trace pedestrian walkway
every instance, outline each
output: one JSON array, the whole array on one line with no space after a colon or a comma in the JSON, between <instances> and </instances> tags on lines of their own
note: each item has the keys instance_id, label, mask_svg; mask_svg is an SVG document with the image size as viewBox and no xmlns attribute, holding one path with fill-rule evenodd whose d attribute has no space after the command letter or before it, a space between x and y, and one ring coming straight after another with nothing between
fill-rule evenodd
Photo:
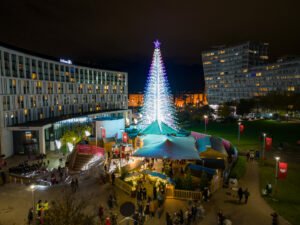
<instances>
[{"instance_id":1,"label":"pedestrian walkway","mask_svg":"<svg viewBox=\"0 0 300 225\"><path fill-rule=\"evenodd\" d=\"M219 210L222 210L224 215L231 220L233 225L265 225L272 224L272 218L270 214L274 212L261 196L261 191L259 185L259 171L258 162L254 161L247 163L247 170L245 175L239 182L239 187L242 187L243 189L248 188L250 195L247 204L238 204L238 197L233 197L229 195L230 191L229 189L221 189L214 194L211 199L210 202L205 205L206 206L207 214L203 221L199 224L206 225L217 224L217 214ZM280 225L290 225L284 218L279 218ZM244 199L241 201L244 202Z\"/></svg>"}]
</instances>

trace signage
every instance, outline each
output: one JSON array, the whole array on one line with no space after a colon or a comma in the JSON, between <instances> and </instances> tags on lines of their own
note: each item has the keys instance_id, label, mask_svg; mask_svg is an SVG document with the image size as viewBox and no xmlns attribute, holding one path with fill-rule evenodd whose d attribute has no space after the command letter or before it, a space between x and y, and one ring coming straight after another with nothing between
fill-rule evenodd
<instances>
[{"instance_id":1,"label":"signage","mask_svg":"<svg viewBox=\"0 0 300 225\"><path fill-rule=\"evenodd\" d=\"M72 61L70 60L60 59L60 61L61 63L72 64Z\"/></svg>"}]
</instances>

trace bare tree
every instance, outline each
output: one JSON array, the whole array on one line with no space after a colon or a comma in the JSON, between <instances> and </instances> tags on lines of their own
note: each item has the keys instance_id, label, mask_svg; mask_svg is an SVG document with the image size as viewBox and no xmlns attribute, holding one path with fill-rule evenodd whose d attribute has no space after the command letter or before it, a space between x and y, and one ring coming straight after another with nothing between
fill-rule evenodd
<instances>
[{"instance_id":1,"label":"bare tree","mask_svg":"<svg viewBox=\"0 0 300 225\"><path fill-rule=\"evenodd\" d=\"M45 225L94 225L95 223L95 216L97 215L92 215L88 212L87 208L88 206L87 202L81 199L76 199L70 194L68 194L61 199L57 201L51 203L51 207L50 208L45 216Z\"/></svg>"}]
</instances>

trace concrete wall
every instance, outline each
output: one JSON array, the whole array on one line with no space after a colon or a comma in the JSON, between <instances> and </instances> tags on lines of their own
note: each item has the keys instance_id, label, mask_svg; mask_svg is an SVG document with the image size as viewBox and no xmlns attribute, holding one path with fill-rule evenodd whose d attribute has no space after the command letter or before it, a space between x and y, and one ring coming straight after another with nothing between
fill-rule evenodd
<instances>
[{"instance_id":1,"label":"concrete wall","mask_svg":"<svg viewBox=\"0 0 300 225\"><path fill-rule=\"evenodd\" d=\"M1 154L4 154L5 156L5 158L12 156L14 152L13 151L13 138L12 131L9 130L5 128L3 128L1 134Z\"/></svg>"}]
</instances>

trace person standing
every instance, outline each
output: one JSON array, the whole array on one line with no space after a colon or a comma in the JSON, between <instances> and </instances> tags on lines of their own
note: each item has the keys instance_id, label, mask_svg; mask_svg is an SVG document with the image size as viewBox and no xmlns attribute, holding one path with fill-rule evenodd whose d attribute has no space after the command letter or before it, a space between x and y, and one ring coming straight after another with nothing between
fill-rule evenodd
<instances>
[{"instance_id":1,"label":"person standing","mask_svg":"<svg viewBox=\"0 0 300 225\"><path fill-rule=\"evenodd\" d=\"M157 198L157 189L155 185L153 187L153 200L156 200Z\"/></svg>"},{"instance_id":2,"label":"person standing","mask_svg":"<svg viewBox=\"0 0 300 225\"><path fill-rule=\"evenodd\" d=\"M114 171L111 175L112 186L113 185L115 184L115 174Z\"/></svg>"},{"instance_id":3,"label":"person standing","mask_svg":"<svg viewBox=\"0 0 300 225\"><path fill-rule=\"evenodd\" d=\"M147 196L147 191L145 187L144 187L142 191L143 195L143 200L146 200Z\"/></svg>"},{"instance_id":4,"label":"person standing","mask_svg":"<svg viewBox=\"0 0 300 225\"><path fill-rule=\"evenodd\" d=\"M247 188L246 188L244 192L245 200L245 204L247 204L249 196L250 196L250 194Z\"/></svg>"},{"instance_id":5,"label":"person standing","mask_svg":"<svg viewBox=\"0 0 300 225\"><path fill-rule=\"evenodd\" d=\"M238 191L239 203L241 203L243 195L243 191L241 187L238 189Z\"/></svg>"}]
</instances>

